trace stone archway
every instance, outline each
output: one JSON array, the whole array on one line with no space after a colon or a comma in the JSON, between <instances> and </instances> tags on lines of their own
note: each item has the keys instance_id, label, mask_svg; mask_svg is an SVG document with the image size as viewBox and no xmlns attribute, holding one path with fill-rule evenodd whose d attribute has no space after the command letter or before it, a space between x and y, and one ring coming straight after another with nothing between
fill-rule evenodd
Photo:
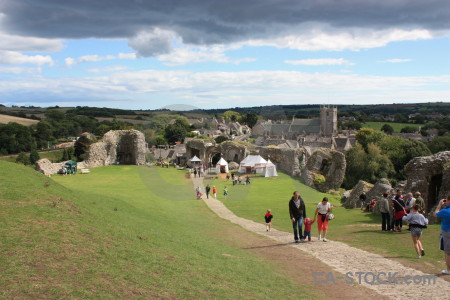
<instances>
[{"instance_id":1,"label":"stone archway","mask_svg":"<svg viewBox=\"0 0 450 300\"><path fill-rule=\"evenodd\" d=\"M446 197L450 192L450 151L444 151L430 156L422 157L417 157L408 162L405 168L405 173L407 177L407 182L405 190L412 192L420 192L428 210L434 207L439 199Z\"/></svg>"}]
</instances>

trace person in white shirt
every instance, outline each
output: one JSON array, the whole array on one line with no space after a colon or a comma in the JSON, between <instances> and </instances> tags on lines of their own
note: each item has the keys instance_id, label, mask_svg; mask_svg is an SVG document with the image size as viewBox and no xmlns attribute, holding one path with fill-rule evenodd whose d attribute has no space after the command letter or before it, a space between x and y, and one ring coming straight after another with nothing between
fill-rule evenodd
<instances>
[{"instance_id":1,"label":"person in white shirt","mask_svg":"<svg viewBox=\"0 0 450 300\"><path fill-rule=\"evenodd\" d=\"M328 198L324 197L322 201L323 202L319 202L315 211L314 218L315 222L318 216L318 228L319 240L324 240L322 241L327 242L326 236L328 228L328 216L330 212L331 214L332 209L332 205L328 202Z\"/></svg>"}]
</instances>

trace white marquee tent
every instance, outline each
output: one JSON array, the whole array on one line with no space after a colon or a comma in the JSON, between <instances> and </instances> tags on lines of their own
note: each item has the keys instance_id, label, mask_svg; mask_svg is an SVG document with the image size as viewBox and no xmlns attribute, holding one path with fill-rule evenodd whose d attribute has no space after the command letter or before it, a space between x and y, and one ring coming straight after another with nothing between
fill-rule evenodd
<instances>
[{"instance_id":1,"label":"white marquee tent","mask_svg":"<svg viewBox=\"0 0 450 300\"><path fill-rule=\"evenodd\" d=\"M222 158L220 158L216 165L216 172L217 174L222 173L227 173L229 172L228 163Z\"/></svg>"},{"instance_id":2,"label":"white marquee tent","mask_svg":"<svg viewBox=\"0 0 450 300\"><path fill-rule=\"evenodd\" d=\"M194 157L190 159L190 161L193 166L198 165L200 165L201 161L198 157L194 155Z\"/></svg>"},{"instance_id":3,"label":"white marquee tent","mask_svg":"<svg viewBox=\"0 0 450 300\"><path fill-rule=\"evenodd\" d=\"M278 176L277 172L276 167L269 159L267 162L265 169L264 176L267 177Z\"/></svg>"},{"instance_id":4,"label":"white marquee tent","mask_svg":"<svg viewBox=\"0 0 450 300\"><path fill-rule=\"evenodd\" d=\"M267 163L267 161L259 155L249 155L243 160L242 160L240 164L239 171L241 173L251 173L264 174L264 170Z\"/></svg>"}]
</instances>

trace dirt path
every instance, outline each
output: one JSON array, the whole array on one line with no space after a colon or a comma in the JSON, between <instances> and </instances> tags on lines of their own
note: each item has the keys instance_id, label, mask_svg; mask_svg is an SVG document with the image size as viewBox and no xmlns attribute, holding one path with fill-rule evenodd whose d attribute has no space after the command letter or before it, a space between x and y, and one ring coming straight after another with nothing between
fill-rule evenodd
<instances>
[{"instance_id":1,"label":"dirt path","mask_svg":"<svg viewBox=\"0 0 450 300\"><path fill-rule=\"evenodd\" d=\"M287 244L316 258L331 267L330 270L336 271L342 275L331 275L327 272L317 275L316 283L333 284L333 280L337 282L350 282L351 278L354 284L360 284L372 290L381 295L394 299L450 299L450 284L437 276L427 274L378 255L336 241L303 243L297 244L293 243L293 234L274 229L267 233L264 224L238 217L221 202L211 197L207 200L204 195L203 199L209 208L220 217L238 225L249 231L266 236L282 244ZM204 193L203 178L192 178L194 187L200 186ZM385 281L392 280L392 284Z\"/></svg>"}]
</instances>

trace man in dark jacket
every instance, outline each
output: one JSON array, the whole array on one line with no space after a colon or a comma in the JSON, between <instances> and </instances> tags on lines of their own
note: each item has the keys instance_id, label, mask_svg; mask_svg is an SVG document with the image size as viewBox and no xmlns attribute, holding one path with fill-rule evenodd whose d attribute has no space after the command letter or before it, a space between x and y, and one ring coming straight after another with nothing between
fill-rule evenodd
<instances>
[{"instance_id":1,"label":"man in dark jacket","mask_svg":"<svg viewBox=\"0 0 450 300\"><path fill-rule=\"evenodd\" d=\"M295 191L289 203L289 209L290 217L293 223L294 237L296 243L298 243L300 237L300 241L304 241L304 239L302 233L302 227L303 219L306 218L306 210L304 202L297 191Z\"/></svg>"},{"instance_id":2,"label":"man in dark jacket","mask_svg":"<svg viewBox=\"0 0 450 300\"><path fill-rule=\"evenodd\" d=\"M205 189L206 193L206 196L208 200L209 198L209 194L211 189L209 184L208 183Z\"/></svg>"}]
</instances>

